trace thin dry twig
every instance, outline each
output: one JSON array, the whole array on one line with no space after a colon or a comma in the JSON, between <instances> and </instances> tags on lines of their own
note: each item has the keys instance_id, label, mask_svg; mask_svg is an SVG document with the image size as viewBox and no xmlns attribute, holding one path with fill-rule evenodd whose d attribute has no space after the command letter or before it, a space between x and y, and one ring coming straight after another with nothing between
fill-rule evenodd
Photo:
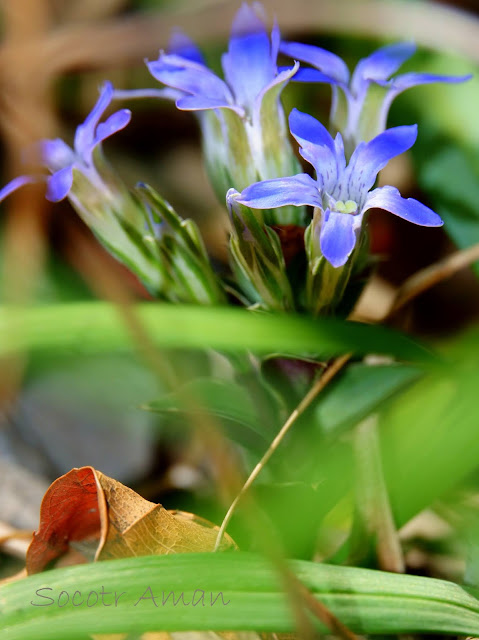
<instances>
[{"instance_id":1,"label":"thin dry twig","mask_svg":"<svg viewBox=\"0 0 479 640\"><path fill-rule=\"evenodd\" d=\"M89 243L87 238L72 226L70 230L71 246L75 248L70 254L70 259L92 289L97 292L100 298L108 300L116 306L141 356L166 387L171 391L177 389L182 381L181 371L177 370L170 361L167 355L158 348L136 313L134 304L135 298L118 276L123 270L105 254ZM218 476L223 478L221 499L225 505L229 503L240 487L240 473L231 449L221 434L221 430L217 425L213 416L207 412L201 400L189 392L187 414L196 433L202 442L204 450L208 452Z\"/></svg>"},{"instance_id":2,"label":"thin dry twig","mask_svg":"<svg viewBox=\"0 0 479 640\"><path fill-rule=\"evenodd\" d=\"M341 370L351 357L351 354L345 354L335 359L314 384L285 422L267 450L261 459L255 467L230 506L221 525L217 538L214 551L218 551L223 536L234 512L239 502L248 491L254 482L270 459L294 423L310 405L317 396L327 385L337 373Z\"/></svg>"},{"instance_id":3,"label":"thin dry twig","mask_svg":"<svg viewBox=\"0 0 479 640\"><path fill-rule=\"evenodd\" d=\"M313 594L293 573L288 572L288 577L291 585L296 591L309 611L325 625L333 634L346 640L358 640L359 637L346 626L319 600Z\"/></svg>"},{"instance_id":4,"label":"thin dry twig","mask_svg":"<svg viewBox=\"0 0 479 640\"><path fill-rule=\"evenodd\" d=\"M397 292L390 309L386 315L386 319L390 317L413 299L440 282L452 276L459 271L469 266L479 260L479 243L465 249L459 250L431 265L415 273L402 284Z\"/></svg>"},{"instance_id":5,"label":"thin dry twig","mask_svg":"<svg viewBox=\"0 0 479 640\"><path fill-rule=\"evenodd\" d=\"M479 260L479 243L465 249L458 250L437 262L430 265L418 271L405 280L401 286L394 290L390 284L391 292L384 287L384 291L379 288L382 284L376 285L382 298L387 298L386 304L381 305L380 313L370 313L368 308L362 302L363 298L361 298L356 308L348 319L352 321L375 323L384 323L391 319L397 312L414 299L432 287L454 275L458 272ZM372 302L376 307L378 303Z\"/></svg>"}]
</instances>

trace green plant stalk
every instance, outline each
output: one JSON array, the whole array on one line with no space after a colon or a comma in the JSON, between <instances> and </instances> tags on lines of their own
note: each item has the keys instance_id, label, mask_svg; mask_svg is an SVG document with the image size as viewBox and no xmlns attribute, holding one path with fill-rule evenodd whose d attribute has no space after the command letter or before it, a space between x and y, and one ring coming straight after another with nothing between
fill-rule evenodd
<instances>
[{"instance_id":1,"label":"green plant stalk","mask_svg":"<svg viewBox=\"0 0 479 640\"><path fill-rule=\"evenodd\" d=\"M392 513L384 477L378 429L378 414L372 414L357 425L355 431L355 455L357 472L356 489L356 510L359 529L363 532L362 548L356 549L356 553L364 552L369 538L375 538L376 552L380 568L386 571L401 573L405 571L404 559Z\"/></svg>"},{"instance_id":2,"label":"green plant stalk","mask_svg":"<svg viewBox=\"0 0 479 640\"><path fill-rule=\"evenodd\" d=\"M66 568L43 573L0 587L0 622L3 640L62 640L82 638L91 633L141 632L149 630L246 630L288 632L294 631L294 620L289 602L281 587L281 578L262 557L242 553L222 554L185 554L131 558ZM432 633L463 635L479 635L479 601L460 586L436 579L399 575L351 567L331 566L295 560L288 565L303 584L343 623L356 633L375 634ZM86 603L89 591L109 593L98 604L88 607ZM30 603L49 603L35 593L42 588L51 588L39 594L53 598L54 602L42 607ZM172 590L176 601L183 592L183 600L173 606L172 597L163 605L163 600ZM72 607L72 597L75 591L81 592L75 600L84 604ZM58 596L62 590L69 594L69 603L64 593L58 607ZM115 607L114 591L121 594ZM221 592L222 596L211 606L211 601ZM318 623L318 630L326 630Z\"/></svg>"}]
</instances>

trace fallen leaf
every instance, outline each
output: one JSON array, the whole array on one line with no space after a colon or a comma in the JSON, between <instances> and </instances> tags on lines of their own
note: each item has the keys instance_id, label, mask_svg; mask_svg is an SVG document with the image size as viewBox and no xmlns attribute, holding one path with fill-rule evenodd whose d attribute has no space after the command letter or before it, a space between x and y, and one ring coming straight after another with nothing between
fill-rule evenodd
<instances>
[{"instance_id":1,"label":"fallen leaf","mask_svg":"<svg viewBox=\"0 0 479 640\"><path fill-rule=\"evenodd\" d=\"M75 554L74 563L78 563L78 551L82 552L83 561L121 558L133 556L212 551L215 544L218 529L207 521L191 514L163 509L161 505L147 501L131 489L91 467L83 467L71 471L56 480L48 489L43 499L40 512L40 525L27 551L26 564L28 574L38 573L53 563L71 563L70 555ZM225 537L221 549L236 548L231 538Z\"/></svg>"}]
</instances>

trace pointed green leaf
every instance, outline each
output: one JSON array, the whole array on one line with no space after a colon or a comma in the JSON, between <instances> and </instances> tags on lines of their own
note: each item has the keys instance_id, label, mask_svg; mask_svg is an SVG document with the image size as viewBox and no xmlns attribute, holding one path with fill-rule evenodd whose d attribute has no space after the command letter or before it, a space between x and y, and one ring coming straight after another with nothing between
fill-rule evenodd
<instances>
[{"instance_id":1,"label":"pointed green leaf","mask_svg":"<svg viewBox=\"0 0 479 640\"><path fill-rule=\"evenodd\" d=\"M280 576L263 558L243 553L213 554L209 553L141 557L109 561L49 571L0 587L0 620L3 640L72 640L84 638L86 634L156 631L240 630L290 632L295 631L295 619ZM288 566L318 600L354 632L362 634L403 634L428 633L478 636L479 632L479 600L459 586L442 580L381 572L351 567L343 567L295 561ZM316 620L318 631L328 630ZM76 591L76 605L71 602Z\"/></svg>"},{"instance_id":2,"label":"pointed green leaf","mask_svg":"<svg viewBox=\"0 0 479 640\"><path fill-rule=\"evenodd\" d=\"M143 303L134 306L132 310L154 344L161 347L202 349L209 348L231 352L246 350L263 354L274 352L329 357L350 352L360 355L375 353L388 354L398 359L432 364L442 362L424 346L405 335L383 327L344 321L334 318L315 318L290 314L271 314L226 307L204 307L189 305L172 305L160 303ZM73 349L78 353L106 353L114 351L129 351L135 347L134 338L117 308L105 302L79 302L26 309L5 307L0 310L0 355L7 355L23 348L61 354Z\"/></svg>"}]
</instances>

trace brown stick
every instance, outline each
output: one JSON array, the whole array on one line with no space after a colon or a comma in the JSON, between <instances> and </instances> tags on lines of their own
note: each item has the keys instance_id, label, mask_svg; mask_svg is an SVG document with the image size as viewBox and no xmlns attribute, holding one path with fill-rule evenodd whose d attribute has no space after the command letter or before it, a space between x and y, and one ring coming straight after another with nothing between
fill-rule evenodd
<instances>
[{"instance_id":1,"label":"brown stick","mask_svg":"<svg viewBox=\"0 0 479 640\"><path fill-rule=\"evenodd\" d=\"M465 249L457 251L441 260L417 272L405 281L400 287L397 292L391 307L386 316L387 318L393 315L400 309L413 299L428 289L442 281L452 276L459 271L479 260L479 243Z\"/></svg>"},{"instance_id":2,"label":"brown stick","mask_svg":"<svg viewBox=\"0 0 479 640\"><path fill-rule=\"evenodd\" d=\"M346 354L335 359L314 384L285 422L267 450L255 467L232 503L227 512L221 526L216 540L215 551L218 550L223 536L234 512L239 502L247 492L272 456L284 438L291 427L300 415L308 408L311 403L350 359L351 354Z\"/></svg>"},{"instance_id":3,"label":"brown stick","mask_svg":"<svg viewBox=\"0 0 479 640\"><path fill-rule=\"evenodd\" d=\"M346 640L358 640L359 637L347 627L319 600L313 594L304 584L302 584L294 574L290 573L288 577L291 581L293 587L301 597L305 605L315 617L319 620L334 634Z\"/></svg>"}]
</instances>

